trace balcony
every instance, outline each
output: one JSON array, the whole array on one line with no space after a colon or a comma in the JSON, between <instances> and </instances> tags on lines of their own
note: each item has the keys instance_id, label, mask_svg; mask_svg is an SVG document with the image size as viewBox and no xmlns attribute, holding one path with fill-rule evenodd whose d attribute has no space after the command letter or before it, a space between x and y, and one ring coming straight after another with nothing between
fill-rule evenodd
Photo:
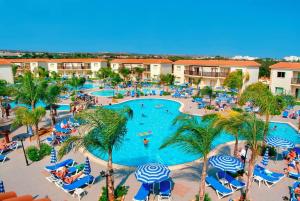
<instances>
[{"instance_id":1,"label":"balcony","mask_svg":"<svg viewBox=\"0 0 300 201\"><path fill-rule=\"evenodd\" d=\"M226 77L228 76L229 72L207 72L197 71L199 72L195 71L185 70L184 73L186 75L196 76L205 77Z\"/></svg>"},{"instance_id":2,"label":"balcony","mask_svg":"<svg viewBox=\"0 0 300 201\"><path fill-rule=\"evenodd\" d=\"M57 69L60 70L91 70L91 69L90 65L80 65L68 66L58 65Z\"/></svg>"},{"instance_id":3,"label":"balcony","mask_svg":"<svg viewBox=\"0 0 300 201\"><path fill-rule=\"evenodd\" d=\"M291 80L291 84L299 84L300 86L300 78L292 78Z\"/></svg>"}]
</instances>

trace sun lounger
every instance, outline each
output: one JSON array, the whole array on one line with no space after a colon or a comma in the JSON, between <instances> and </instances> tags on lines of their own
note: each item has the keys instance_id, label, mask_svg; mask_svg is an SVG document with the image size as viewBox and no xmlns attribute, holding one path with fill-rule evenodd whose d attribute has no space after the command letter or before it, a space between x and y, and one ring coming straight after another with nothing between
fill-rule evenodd
<instances>
[{"instance_id":1,"label":"sun lounger","mask_svg":"<svg viewBox=\"0 0 300 201\"><path fill-rule=\"evenodd\" d=\"M267 175L281 179L285 176L283 173L279 173L271 171L265 168L260 166L261 165L257 165L256 164L255 169L265 172Z\"/></svg>"},{"instance_id":2,"label":"sun lounger","mask_svg":"<svg viewBox=\"0 0 300 201\"><path fill-rule=\"evenodd\" d=\"M255 168L254 169L253 179L258 182L259 185L259 187L262 180L267 186L269 188L280 181L280 178L271 176L266 173Z\"/></svg>"},{"instance_id":3,"label":"sun lounger","mask_svg":"<svg viewBox=\"0 0 300 201\"><path fill-rule=\"evenodd\" d=\"M299 180L300 178L300 173L296 174L298 173L288 172L288 176L291 178L293 178Z\"/></svg>"},{"instance_id":4,"label":"sun lounger","mask_svg":"<svg viewBox=\"0 0 300 201\"><path fill-rule=\"evenodd\" d=\"M4 153L4 152L16 150L18 147L18 142L17 141L13 141L8 144L10 145L7 145L4 149L0 149L0 154Z\"/></svg>"},{"instance_id":5,"label":"sun lounger","mask_svg":"<svg viewBox=\"0 0 300 201\"><path fill-rule=\"evenodd\" d=\"M7 158L7 156L2 154L0 154L0 162L1 164L5 162Z\"/></svg>"},{"instance_id":6,"label":"sun lounger","mask_svg":"<svg viewBox=\"0 0 300 201\"><path fill-rule=\"evenodd\" d=\"M227 172L222 171L218 171L220 172L217 172L217 176L219 180L225 180L225 182L229 184L230 188L233 190L238 190L245 187L246 185L245 183L232 177L231 175L226 173Z\"/></svg>"},{"instance_id":7,"label":"sun lounger","mask_svg":"<svg viewBox=\"0 0 300 201\"><path fill-rule=\"evenodd\" d=\"M148 197L150 193L150 188L149 184L142 184L139 190L135 196L134 195L133 201L148 201Z\"/></svg>"},{"instance_id":8,"label":"sun lounger","mask_svg":"<svg viewBox=\"0 0 300 201\"><path fill-rule=\"evenodd\" d=\"M167 180L167 181L160 182L160 186L159 191L158 201L165 200L171 201L171 182Z\"/></svg>"},{"instance_id":9,"label":"sun lounger","mask_svg":"<svg viewBox=\"0 0 300 201\"><path fill-rule=\"evenodd\" d=\"M152 90L152 95L156 95L156 91L154 90Z\"/></svg>"},{"instance_id":10,"label":"sun lounger","mask_svg":"<svg viewBox=\"0 0 300 201\"><path fill-rule=\"evenodd\" d=\"M45 170L48 171L54 171L61 167L66 166L73 166L75 162L73 159L67 159L63 161L54 165L48 166L45 167Z\"/></svg>"},{"instance_id":11,"label":"sun lounger","mask_svg":"<svg viewBox=\"0 0 300 201\"><path fill-rule=\"evenodd\" d=\"M213 177L209 176L206 177L206 182L207 186L211 186L215 190L217 194L219 199L223 198L224 197L232 194L233 192L233 191L229 189L224 186L217 180Z\"/></svg>"},{"instance_id":12,"label":"sun lounger","mask_svg":"<svg viewBox=\"0 0 300 201\"><path fill-rule=\"evenodd\" d=\"M55 131L63 133L68 133L71 131L68 129L61 128L59 124L56 124L55 127Z\"/></svg>"},{"instance_id":13,"label":"sun lounger","mask_svg":"<svg viewBox=\"0 0 300 201\"><path fill-rule=\"evenodd\" d=\"M288 111L284 111L282 115L283 118L288 118L289 112Z\"/></svg>"},{"instance_id":14,"label":"sun lounger","mask_svg":"<svg viewBox=\"0 0 300 201\"><path fill-rule=\"evenodd\" d=\"M160 91L160 94L158 95L162 96L164 92L165 91Z\"/></svg>"},{"instance_id":15,"label":"sun lounger","mask_svg":"<svg viewBox=\"0 0 300 201\"><path fill-rule=\"evenodd\" d=\"M82 188L82 187L93 183L94 181L94 177L91 175L86 175L81 178L77 179L77 180L70 184L64 184L60 187L66 192L71 192L75 190L77 188Z\"/></svg>"}]
</instances>

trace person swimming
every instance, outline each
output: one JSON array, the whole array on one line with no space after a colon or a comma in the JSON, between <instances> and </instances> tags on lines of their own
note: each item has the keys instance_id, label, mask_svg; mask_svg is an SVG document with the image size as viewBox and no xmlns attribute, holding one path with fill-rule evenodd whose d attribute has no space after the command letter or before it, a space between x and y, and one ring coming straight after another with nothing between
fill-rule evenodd
<instances>
[{"instance_id":1,"label":"person swimming","mask_svg":"<svg viewBox=\"0 0 300 201\"><path fill-rule=\"evenodd\" d=\"M149 140L145 138L144 138L143 142L145 146L147 146L149 142Z\"/></svg>"},{"instance_id":2,"label":"person swimming","mask_svg":"<svg viewBox=\"0 0 300 201\"><path fill-rule=\"evenodd\" d=\"M271 129L273 130L277 130L277 126L276 125Z\"/></svg>"},{"instance_id":3,"label":"person swimming","mask_svg":"<svg viewBox=\"0 0 300 201\"><path fill-rule=\"evenodd\" d=\"M146 117L147 116L143 113L142 112L142 117Z\"/></svg>"}]
</instances>

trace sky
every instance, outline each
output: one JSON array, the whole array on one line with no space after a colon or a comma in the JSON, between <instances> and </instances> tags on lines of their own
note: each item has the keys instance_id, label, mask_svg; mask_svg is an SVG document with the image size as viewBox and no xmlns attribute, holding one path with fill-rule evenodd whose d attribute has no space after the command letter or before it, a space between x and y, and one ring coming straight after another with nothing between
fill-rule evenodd
<instances>
[{"instance_id":1,"label":"sky","mask_svg":"<svg viewBox=\"0 0 300 201\"><path fill-rule=\"evenodd\" d=\"M0 0L0 49L71 52L118 52L156 54L184 54L213 56L217 55L226 56L243 55L280 58L290 55L300 56L300 0L294 0L105 0Z\"/></svg>"}]
</instances>

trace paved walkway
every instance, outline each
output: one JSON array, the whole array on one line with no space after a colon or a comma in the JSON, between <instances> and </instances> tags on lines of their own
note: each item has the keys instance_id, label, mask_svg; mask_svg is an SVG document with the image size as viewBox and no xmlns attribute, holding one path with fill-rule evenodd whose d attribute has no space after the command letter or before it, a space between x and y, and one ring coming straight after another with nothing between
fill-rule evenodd
<instances>
[{"instance_id":1,"label":"paved walkway","mask_svg":"<svg viewBox=\"0 0 300 201\"><path fill-rule=\"evenodd\" d=\"M43 169L50 161L49 157L44 158L43 160L26 166L22 150L19 148L18 150L8 153L9 160L0 166L0 178L4 180L6 191L12 190L20 194L28 194L37 195L41 197L48 196L54 201L71 201L76 199L61 190L52 183L46 180L47 173ZM201 166L201 162L197 161L192 163L182 165L182 167L171 172L171 177L175 185L172 194L174 201L189 201L193 199L199 188ZM257 184L253 183L251 190L251 197L253 201L267 201L282 200L282 196L288 196L288 186L295 181L289 178L285 178L273 187L269 189L264 184L259 188ZM99 197L102 188L105 184L105 180L99 176L99 172L107 167L91 160L92 174L97 178L95 184L86 188L88 195L83 197L82 201L97 201ZM116 184L123 184L130 186L128 195L125 200L132 200L140 185L136 180L133 173L134 170L127 168L117 168L115 175ZM185 104L181 111L193 114L202 115L209 111L197 109L197 104L190 101L191 99L175 99ZM282 172L285 166L283 161L277 161L271 160L268 167L274 170ZM80 152L72 152L63 158L72 158L80 163L84 162L84 155ZM230 143L217 148L216 153L232 153L233 146ZM25 128L21 127L13 132L10 136L13 138L25 132ZM218 200L215 191L208 187L207 191L213 200ZM111 103L111 99L107 98L100 98L99 104L107 104ZM235 192L233 196L227 197L221 200L227 200L230 198L236 198L240 196L240 192ZM282 119L298 127L295 120L287 119ZM172 99L171 97L151 96L147 98L165 98ZM48 117L40 125L45 125L49 123ZM215 170L209 167L209 174L215 174ZM26 140L25 145L26 147L33 143ZM61 116L68 115L68 112L60 112ZM279 117L274 117L273 120L283 120ZM130 98L125 98L121 101L132 99ZM150 200L154 200L153 195ZM259 157L258 161L262 160Z\"/></svg>"}]
</instances>

